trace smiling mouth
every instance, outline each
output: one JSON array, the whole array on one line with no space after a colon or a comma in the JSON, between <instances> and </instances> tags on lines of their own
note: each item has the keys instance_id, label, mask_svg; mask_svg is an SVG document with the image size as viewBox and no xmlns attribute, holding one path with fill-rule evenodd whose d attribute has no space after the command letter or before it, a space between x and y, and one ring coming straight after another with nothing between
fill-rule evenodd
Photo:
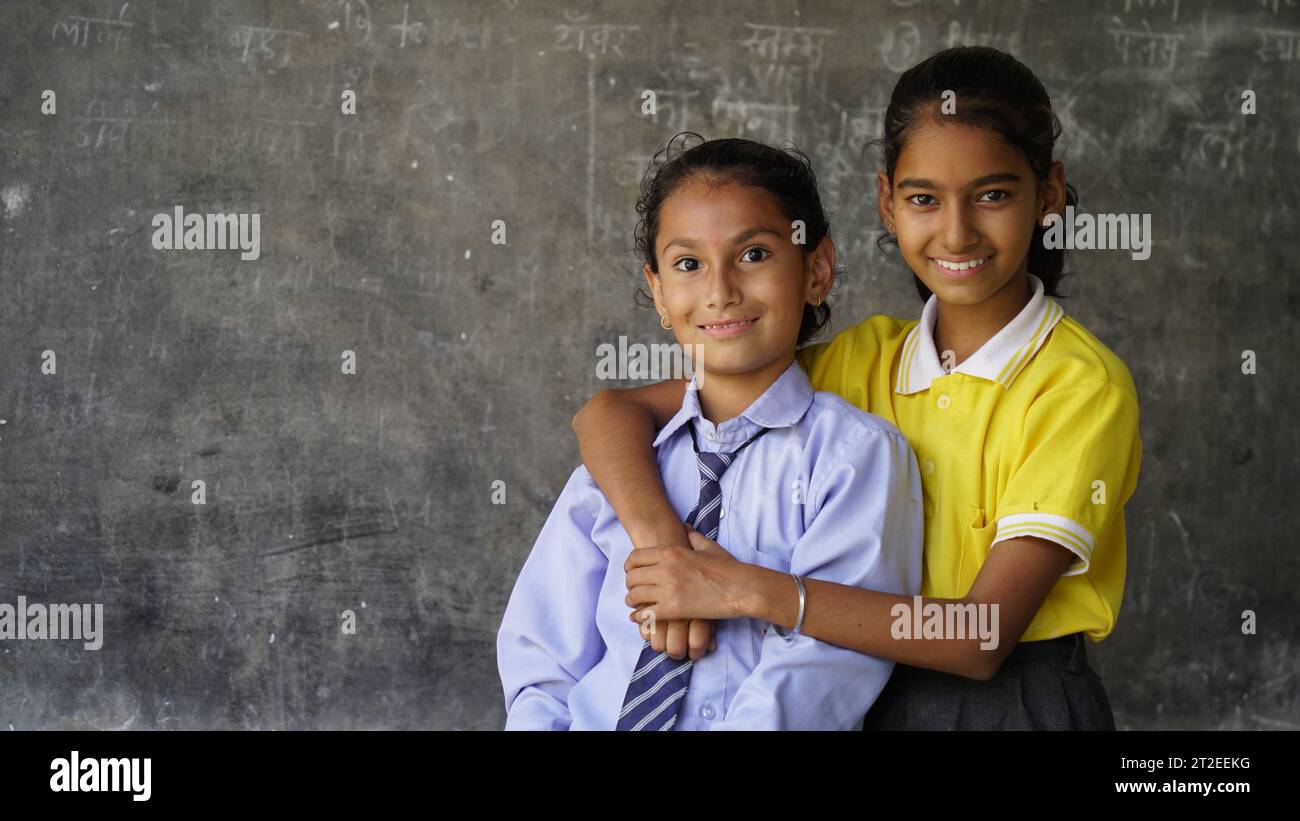
<instances>
[{"instance_id":1,"label":"smiling mouth","mask_svg":"<svg viewBox=\"0 0 1300 821\"><path fill-rule=\"evenodd\" d=\"M937 269L950 276L957 277L965 277L970 276L986 267L993 254L957 261L931 257L930 260Z\"/></svg>"},{"instance_id":2,"label":"smiling mouth","mask_svg":"<svg viewBox=\"0 0 1300 821\"><path fill-rule=\"evenodd\" d=\"M713 337L729 337L738 335L745 332L754 326L758 320L757 316L752 318L712 322L697 326L703 334Z\"/></svg>"}]
</instances>

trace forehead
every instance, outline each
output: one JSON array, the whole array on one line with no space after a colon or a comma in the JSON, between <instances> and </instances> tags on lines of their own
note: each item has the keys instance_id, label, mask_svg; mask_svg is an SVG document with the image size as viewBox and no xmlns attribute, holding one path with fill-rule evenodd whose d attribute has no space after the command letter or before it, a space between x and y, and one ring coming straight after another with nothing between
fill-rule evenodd
<instances>
[{"instance_id":1,"label":"forehead","mask_svg":"<svg viewBox=\"0 0 1300 821\"><path fill-rule=\"evenodd\" d=\"M983 128L955 123L944 123L928 119L908 135L895 167L895 181L910 177L928 179L942 186L960 187L967 181L998 172L1015 172L1027 179L1032 178L1032 170L1022 152L1005 141L997 132Z\"/></svg>"},{"instance_id":2,"label":"forehead","mask_svg":"<svg viewBox=\"0 0 1300 821\"><path fill-rule=\"evenodd\" d=\"M659 219L661 240L666 242L676 237L695 237L717 232L725 239L729 239L732 234L753 226L781 226L786 220L774 196L764 189L728 181L720 183L716 180L695 177L680 185L662 205Z\"/></svg>"}]
</instances>

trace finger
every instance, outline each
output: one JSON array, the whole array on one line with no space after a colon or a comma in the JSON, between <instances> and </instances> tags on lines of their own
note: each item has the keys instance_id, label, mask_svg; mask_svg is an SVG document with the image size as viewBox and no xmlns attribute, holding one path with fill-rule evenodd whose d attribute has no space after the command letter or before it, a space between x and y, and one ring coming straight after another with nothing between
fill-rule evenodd
<instances>
[{"instance_id":1,"label":"finger","mask_svg":"<svg viewBox=\"0 0 1300 821\"><path fill-rule=\"evenodd\" d=\"M673 620L667 623L666 638L666 649L670 657L676 660L681 660L687 657L688 649L688 623L682 620Z\"/></svg>"},{"instance_id":2,"label":"finger","mask_svg":"<svg viewBox=\"0 0 1300 821\"><path fill-rule=\"evenodd\" d=\"M662 652L665 650L667 634L667 623L650 621L653 625L653 631L649 638L652 648L657 652Z\"/></svg>"},{"instance_id":3,"label":"finger","mask_svg":"<svg viewBox=\"0 0 1300 821\"><path fill-rule=\"evenodd\" d=\"M654 604L658 599L659 592L656 587L642 585L630 589L625 599L625 604L630 607L639 608ZM658 616L662 619L670 617L663 613Z\"/></svg>"},{"instance_id":4,"label":"finger","mask_svg":"<svg viewBox=\"0 0 1300 821\"><path fill-rule=\"evenodd\" d=\"M693 619L689 621L688 632L689 655L694 661L702 658L708 653L712 638L708 620Z\"/></svg>"},{"instance_id":5,"label":"finger","mask_svg":"<svg viewBox=\"0 0 1300 821\"><path fill-rule=\"evenodd\" d=\"M690 546L693 550L703 552L719 551L726 552L717 542L709 539L705 536L697 531L693 531L688 534Z\"/></svg>"},{"instance_id":6,"label":"finger","mask_svg":"<svg viewBox=\"0 0 1300 821\"><path fill-rule=\"evenodd\" d=\"M656 568L648 567L641 567L625 573L625 586L629 590L639 586L650 585L660 582L660 574Z\"/></svg>"},{"instance_id":7,"label":"finger","mask_svg":"<svg viewBox=\"0 0 1300 821\"><path fill-rule=\"evenodd\" d=\"M643 639L651 641L652 646L656 645L655 638L659 639L657 650L662 651L665 638L662 633L665 624L658 622L652 609L645 609L640 611L639 630Z\"/></svg>"},{"instance_id":8,"label":"finger","mask_svg":"<svg viewBox=\"0 0 1300 821\"><path fill-rule=\"evenodd\" d=\"M624 563L625 573L635 568L654 565L662 561L662 552L666 547L633 548Z\"/></svg>"}]
</instances>

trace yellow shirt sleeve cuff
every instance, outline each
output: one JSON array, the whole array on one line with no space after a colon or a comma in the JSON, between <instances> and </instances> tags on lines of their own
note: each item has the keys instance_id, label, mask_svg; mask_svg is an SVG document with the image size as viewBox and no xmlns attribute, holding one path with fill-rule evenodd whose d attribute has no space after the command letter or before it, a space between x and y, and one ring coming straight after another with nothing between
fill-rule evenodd
<instances>
[{"instance_id":1,"label":"yellow shirt sleeve cuff","mask_svg":"<svg viewBox=\"0 0 1300 821\"><path fill-rule=\"evenodd\" d=\"M1077 558L1062 575L1068 576L1084 574L1089 570L1091 556L1095 546L1095 539L1089 531L1073 520L1053 514L1037 512L1008 515L1000 518L997 523L998 527L992 545L1001 541L1021 537L1037 537L1059 544L1072 552Z\"/></svg>"}]
</instances>

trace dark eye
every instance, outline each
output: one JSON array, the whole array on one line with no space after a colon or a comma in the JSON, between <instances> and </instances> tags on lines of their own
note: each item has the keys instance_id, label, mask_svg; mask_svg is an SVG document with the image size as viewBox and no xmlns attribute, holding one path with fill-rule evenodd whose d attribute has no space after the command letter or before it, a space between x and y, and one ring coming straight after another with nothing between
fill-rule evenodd
<instances>
[{"instance_id":1,"label":"dark eye","mask_svg":"<svg viewBox=\"0 0 1300 821\"><path fill-rule=\"evenodd\" d=\"M994 202L999 202L1004 200L1010 196L1010 192L1004 190L998 189L984 192L978 196L977 201Z\"/></svg>"},{"instance_id":2,"label":"dark eye","mask_svg":"<svg viewBox=\"0 0 1300 821\"><path fill-rule=\"evenodd\" d=\"M747 262L759 262L771 255L767 249L759 247L753 247L746 250L742 255L742 259ZM759 254L759 257L754 257L753 254Z\"/></svg>"},{"instance_id":3,"label":"dark eye","mask_svg":"<svg viewBox=\"0 0 1300 821\"><path fill-rule=\"evenodd\" d=\"M935 204L935 199L933 195L925 194L916 194L908 198L909 202L920 207L927 207Z\"/></svg>"},{"instance_id":4,"label":"dark eye","mask_svg":"<svg viewBox=\"0 0 1300 821\"><path fill-rule=\"evenodd\" d=\"M685 263L689 263L698 266L698 260L690 257L685 257L678 260L673 267L678 270L689 272L696 270L696 267L684 268L680 267Z\"/></svg>"}]
</instances>

